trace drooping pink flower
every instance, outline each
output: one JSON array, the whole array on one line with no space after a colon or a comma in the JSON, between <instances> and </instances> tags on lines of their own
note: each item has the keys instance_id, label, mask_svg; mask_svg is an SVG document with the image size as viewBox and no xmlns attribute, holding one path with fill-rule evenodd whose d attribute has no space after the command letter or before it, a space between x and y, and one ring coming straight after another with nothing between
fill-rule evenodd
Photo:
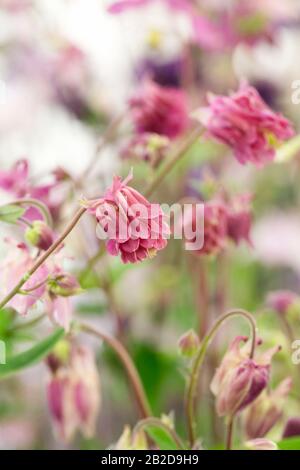
<instances>
[{"instance_id":1,"label":"drooping pink flower","mask_svg":"<svg viewBox=\"0 0 300 470\"><path fill-rule=\"evenodd\" d=\"M94 357L91 351L85 347L81 346L73 346L70 355L65 364L61 364L57 363L51 375L47 388L47 396L51 417L58 437L66 441L70 441L74 436L78 429L87 437L91 437L95 431L96 420L99 412L101 401L99 375L96 366Z\"/></svg>"},{"instance_id":2,"label":"drooping pink flower","mask_svg":"<svg viewBox=\"0 0 300 470\"><path fill-rule=\"evenodd\" d=\"M169 87L162 87L149 80L145 80L142 88L130 101L130 111L137 133L154 133L166 136L173 139L181 135L186 130L188 122L188 111L185 91Z\"/></svg>"},{"instance_id":3,"label":"drooping pink flower","mask_svg":"<svg viewBox=\"0 0 300 470\"><path fill-rule=\"evenodd\" d=\"M225 355L213 378L211 385L211 390L216 397L216 409L219 416L233 416L254 401L266 387L269 381L270 366L272 356L281 348L274 348L261 355L258 359L254 359L249 358L249 351L247 347L240 348L241 341L245 342L248 338L239 336L232 343L228 351Z\"/></svg>"},{"instance_id":4,"label":"drooping pink flower","mask_svg":"<svg viewBox=\"0 0 300 470\"><path fill-rule=\"evenodd\" d=\"M266 305L270 308L281 314L286 314L291 307L298 305L300 306L300 301L299 296L295 293L291 291L287 290L279 290L271 292L267 295L266 301Z\"/></svg>"},{"instance_id":5,"label":"drooping pink flower","mask_svg":"<svg viewBox=\"0 0 300 470\"><path fill-rule=\"evenodd\" d=\"M244 427L248 438L252 439L264 437L280 419L283 414L283 407L286 399L291 390L292 382L291 378L286 378L279 384L275 390L270 391L264 390L259 396L247 409L244 416Z\"/></svg>"},{"instance_id":6,"label":"drooping pink flower","mask_svg":"<svg viewBox=\"0 0 300 470\"><path fill-rule=\"evenodd\" d=\"M239 90L230 96L217 96L210 94L208 97L208 107L201 108L194 113L195 118L199 120L207 130L207 135L216 139L222 143L231 147L237 160L242 164L249 162L253 163L259 167L273 160L276 148L284 141L290 138L294 135L294 130L290 122L280 114L273 111L266 105L256 90L245 83L242 83Z\"/></svg>"},{"instance_id":7,"label":"drooping pink flower","mask_svg":"<svg viewBox=\"0 0 300 470\"><path fill-rule=\"evenodd\" d=\"M285 426L282 437L283 439L286 438L298 436L300 436L300 417L294 416L296 417L293 417L289 418Z\"/></svg>"},{"instance_id":8,"label":"drooping pink flower","mask_svg":"<svg viewBox=\"0 0 300 470\"><path fill-rule=\"evenodd\" d=\"M247 194L241 195L233 199L227 208L227 233L228 237L238 244L243 240L252 245L250 234L251 227L252 223L252 215L251 204L252 196Z\"/></svg>"},{"instance_id":9,"label":"drooping pink flower","mask_svg":"<svg viewBox=\"0 0 300 470\"><path fill-rule=\"evenodd\" d=\"M106 191L104 198L96 201L88 202L91 211L95 213L102 232L99 236L104 234L108 241L106 245L109 253L114 256L121 255L121 258L124 263L135 263L154 256L156 252L166 247L169 233L169 228L164 219L164 215L159 204L155 204L151 203L137 191L126 184L131 179L131 175L123 181L118 177L114 178L112 187Z\"/></svg>"},{"instance_id":10,"label":"drooping pink flower","mask_svg":"<svg viewBox=\"0 0 300 470\"><path fill-rule=\"evenodd\" d=\"M26 230L24 235L27 242L32 245L42 250L47 250L52 244L54 240L54 232L44 221L40 220L35 220Z\"/></svg>"}]
</instances>

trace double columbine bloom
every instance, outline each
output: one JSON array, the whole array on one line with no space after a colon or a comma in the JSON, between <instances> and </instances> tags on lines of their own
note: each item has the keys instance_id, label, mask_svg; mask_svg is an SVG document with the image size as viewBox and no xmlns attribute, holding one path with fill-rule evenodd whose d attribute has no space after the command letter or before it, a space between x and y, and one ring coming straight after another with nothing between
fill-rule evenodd
<instances>
[{"instance_id":1,"label":"double columbine bloom","mask_svg":"<svg viewBox=\"0 0 300 470\"><path fill-rule=\"evenodd\" d=\"M112 187L107 190L103 198L96 201L89 201L85 203L96 216L101 232L97 230L99 238L105 237L107 240L106 246L109 253L114 256L120 255L123 263L135 263L153 257L160 250L166 247L169 234L169 228L164 219L164 215L159 204L155 204L151 203L137 191L126 184L132 176L130 175L123 182L120 177L115 177L113 183Z\"/></svg>"},{"instance_id":2,"label":"double columbine bloom","mask_svg":"<svg viewBox=\"0 0 300 470\"><path fill-rule=\"evenodd\" d=\"M255 400L266 387L269 381L270 369L272 356L280 349L276 347L253 359L249 358L249 351L247 343L242 349L239 344L242 342L246 343L248 338L241 336L237 336L234 340L216 372L211 383L211 389L216 398L216 409L219 416L232 417L249 405Z\"/></svg>"},{"instance_id":3,"label":"double columbine bloom","mask_svg":"<svg viewBox=\"0 0 300 470\"><path fill-rule=\"evenodd\" d=\"M294 130L290 122L280 114L271 110L262 99L255 88L242 83L238 91L229 96L218 96L211 94L208 95L208 106L201 108L194 113L194 117L200 121L207 130L207 135L232 148L234 154L238 161L242 164L249 162L253 163L259 167L273 160L275 155L276 148L284 141L290 138L294 135Z\"/></svg>"},{"instance_id":4,"label":"double columbine bloom","mask_svg":"<svg viewBox=\"0 0 300 470\"><path fill-rule=\"evenodd\" d=\"M47 398L51 416L56 431L59 437L66 441L70 441L78 429L87 437L91 437L95 431L96 420L99 412L101 401L99 376L93 354L87 347L72 345L70 350L63 359L60 357L49 357L48 362L51 374L47 387Z\"/></svg>"}]
</instances>

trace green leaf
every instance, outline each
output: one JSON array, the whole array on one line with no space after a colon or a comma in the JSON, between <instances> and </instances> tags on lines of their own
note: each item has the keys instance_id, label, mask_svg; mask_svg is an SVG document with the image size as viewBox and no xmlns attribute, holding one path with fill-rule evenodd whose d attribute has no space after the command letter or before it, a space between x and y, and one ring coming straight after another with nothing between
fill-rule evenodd
<instances>
[{"instance_id":1,"label":"green leaf","mask_svg":"<svg viewBox=\"0 0 300 470\"><path fill-rule=\"evenodd\" d=\"M64 333L64 329L57 329L56 331L28 350L17 355L12 357L8 358L6 364L0 364L0 379L8 376L12 374L16 373L25 368L31 366L35 364L46 356L52 349L59 340L63 337Z\"/></svg>"},{"instance_id":2,"label":"green leaf","mask_svg":"<svg viewBox=\"0 0 300 470\"><path fill-rule=\"evenodd\" d=\"M1 206L0 209L0 221L12 224L16 223L17 220L24 214L25 210L25 209L17 205L11 204L6 204L8 205Z\"/></svg>"},{"instance_id":3,"label":"green leaf","mask_svg":"<svg viewBox=\"0 0 300 470\"><path fill-rule=\"evenodd\" d=\"M168 431L160 427L153 424L145 425L144 429L148 434L155 442L159 447L160 450L178 450L178 447L176 443L168 432Z\"/></svg>"},{"instance_id":4,"label":"green leaf","mask_svg":"<svg viewBox=\"0 0 300 470\"><path fill-rule=\"evenodd\" d=\"M294 437L292 437L284 439L277 443L278 446L280 450L300 450L300 437L298 436Z\"/></svg>"}]
</instances>

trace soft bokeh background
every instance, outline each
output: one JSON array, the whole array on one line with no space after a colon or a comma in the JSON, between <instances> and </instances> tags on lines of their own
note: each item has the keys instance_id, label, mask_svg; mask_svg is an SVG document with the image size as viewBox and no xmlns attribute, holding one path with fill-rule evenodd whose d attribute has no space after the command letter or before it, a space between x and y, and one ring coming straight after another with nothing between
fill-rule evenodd
<instances>
[{"instance_id":1,"label":"soft bokeh background","mask_svg":"<svg viewBox=\"0 0 300 470\"><path fill-rule=\"evenodd\" d=\"M173 62L182 56L191 34L190 25L182 14L172 12L161 2L155 2L147 8L117 16L109 15L106 10L110 2L102 0L0 0L0 169L8 169L17 159L26 158L30 161L32 177L39 181L47 177L47 173L59 165L78 178L93 157L99 136L109 121L125 109L127 100L139 83L137 70L146 59L161 64ZM90 232L90 223L87 219L70 239L66 248L72 258L68 262L88 291L74 302L76 313L114 332L113 309L122 315L129 348L135 360L156 413L175 411L179 431L183 429L182 395L184 390L183 365L177 354L177 339L186 330L197 325L197 281L193 260L184 253L179 242L172 242L165 253L152 262L132 267L124 267L116 260L105 260L95 266L96 273L84 270L85 262L97 252L97 240ZM189 175L197 174L204 161L216 166L222 184L234 192L248 191L254 193L255 220L252 233L253 247L243 246L229 249L225 256L209 264L211 296L210 300L214 317L225 307L239 306L254 311L261 310L268 290L288 288L300 293L300 194L299 189L300 161L297 157L291 162L272 165L258 172L256 168L239 166L232 158L207 144L198 144L162 190L160 202L174 201L189 183ZM194 70L199 85L190 95L190 109L194 109L202 102L207 91L224 92L236 88L239 78L246 78L255 85L272 107L285 113L296 125L300 124L300 105L292 105L291 98L293 81L300 79L300 6L298 0L277 1L278 15L285 15L289 18L279 31L273 44L263 42L251 47L241 44L229 52L204 53L200 48L193 50ZM46 368L40 365L0 385L0 448L58 448L66 446L53 437L45 400ZM137 418L124 376L114 355L91 340L91 345L98 352L104 403L96 438L91 440L78 439L73 445L82 448L103 448L111 444L121 432L125 423L134 424ZM89 195L99 192L121 167L118 143L106 147L94 171L92 186L87 188ZM213 421L209 412L214 404L208 388L209 371L203 387L199 424L207 445L222 434L222 423ZM257 314L266 345L286 341L272 314ZM289 365L289 357L283 354L277 358L276 383ZM227 329L218 341L221 351L233 336L234 330ZM107 292L97 277L112 277L112 292ZM290 399L287 414L299 413L299 405ZM135 170L138 182L146 168L137 166ZM0 201L10 200L4 192ZM46 326L37 333L43 336ZM281 430L275 430L273 435L278 436ZM11 230L5 227L4 231L11 235Z\"/></svg>"}]
</instances>

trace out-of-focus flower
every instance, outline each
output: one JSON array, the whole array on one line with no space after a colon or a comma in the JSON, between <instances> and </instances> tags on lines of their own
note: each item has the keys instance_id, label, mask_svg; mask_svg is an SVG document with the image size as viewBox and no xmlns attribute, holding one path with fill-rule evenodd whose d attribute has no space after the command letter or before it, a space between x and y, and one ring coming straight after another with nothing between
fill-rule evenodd
<instances>
[{"instance_id":1,"label":"out-of-focus flower","mask_svg":"<svg viewBox=\"0 0 300 470\"><path fill-rule=\"evenodd\" d=\"M270 308L281 314L286 314L292 306L300 305L300 301L299 296L295 293L291 291L287 290L279 290L271 292L267 295L266 301L266 305Z\"/></svg>"},{"instance_id":2,"label":"out-of-focus flower","mask_svg":"<svg viewBox=\"0 0 300 470\"><path fill-rule=\"evenodd\" d=\"M219 416L232 416L239 412L254 401L266 387L268 383L272 356L280 349L276 347L266 352L256 359L249 358L249 350L247 345L240 349L241 341L245 342L248 338L239 336L233 342L225 355L213 378L211 385L211 390L216 397L216 409Z\"/></svg>"},{"instance_id":3,"label":"out-of-focus flower","mask_svg":"<svg viewBox=\"0 0 300 470\"><path fill-rule=\"evenodd\" d=\"M195 253L202 255L215 255L224 249L226 244L227 226L227 213L226 208L223 203L219 202L212 201L205 204L204 209L204 242L203 246L200 250Z\"/></svg>"},{"instance_id":4,"label":"out-of-focus flower","mask_svg":"<svg viewBox=\"0 0 300 470\"><path fill-rule=\"evenodd\" d=\"M17 280L21 279L28 271L32 266L34 262L26 245L22 243L18 243L8 239L11 248L7 257L2 266L2 274L1 285L2 295L6 295L15 285ZM46 290L46 283L49 273L47 265L43 264L29 279L23 286L23 291L29 291L27 295L19 294L15 295L9 302L8 305L16 310L20 315L25 315L30 308L42 297Z\"/></svg>"},{"instance_id":5,"label":"out-of-focus flower","mask_svg":"<svg viewBox=\"0 0 300 470\"><path fill-rule=\"evenodd\" d=\"M40 220L32 222L31 226L26 229L25 234L25 238L28 243L42 250L47 250L52 244L54 239L54 235L52 229L44 222Z\"/></svg>"},{"instance_id":6,"label":"out-of-focus flower","mask_svg":"<svg viewBox=\"0 0 300 470\"><path fill-rule=\"evenodd\" d=\"M252 222L251 203L252 196L248 195L240 195L234 199L228 206L227 211L227 231L228 237L238 244L243 240L247 242L251 245L250 232Z\"/></svg>"},{"instance_id":7,"label":"out-of-focus flower","mask_svg":"<svg viewBox=\"0 0 300 470\"><path fill-rule=\"evenodd\" d=\"M51 277L48 282L48 289L51 294L58 296L67 297L72 296L78 294L82 292L82 290L76 278L72 275L68 273L63 272L59 272Z\"/></svg>"},{"instance_id":8,"label":"out-of-focus flower","mask_svg":"<svg viewBox=\"0 0 300 470\"><path fill-rule=\"evenodd\" d=\"M245 442L245 446L247 450L266 450L264 451L273 450L278 450L278 447L276 443L268 439L263 438L259 438L257 439L252 440Z\"/></svg>"},{"instance_id":9,"label":"out-of-focus flower","mask_svg":"<svg viewBox=\"0 0 300 470\"><path fill-rule=\"evenodd\" d=\"M178 343L178 348L180 352L180 354L184 357L190 358L194 356L198 350L200 345L200 341L198 336L195 332L194 330L189 330L189 331L182 335L179 340Z\"/></svg>"},{"instance_id":10,"label":"out-of-focus flower","mask_svg":"<svg viewBox=\"0 0 300 470\"><path fill-rule=\"evenodd\" d=\"M290 378L285 378L278 386L275 390L269 392L265 390L258 397L248 408L245 412L244 421L245 430L248 438L252 439L264 437L281 418L283 414L283 405L291 389L292 381Z\"/></svg>"},{"instance_id":11,"label":"out-of-focus flower","mask_svg":"<svg viewBox=\"0 0 300 470\"><path fill-rule=\"evenodd\" d=\"M109 253L114 256L121 255L121 258L124 263L135 263L153 257L160 250L166 247L169 233L169 228L164 219L164 215L159 204L152 204L137 191L131 187L127 185L132 176L130 174L123 182L120 177L115 177L113 183L112 187L107 190L103 198L96 201L88 201L87 204L90 210L95 213L100 226L105 233L108 240L106 245Z\"/></svg>"},{"instance_id":12,"label":"out-of-focus flower","mask_svg":"<svg viewBox=\"0 0 300 470\"><path fill-rule=\"evenodd\" d=\"M47 395L49 407L54 426L59 438L69 442L74 436L78 429L87 437L91 437L94 433L101 402L99 375L96 366L94 357L91 351L85 347L81 346L73 346L68 360L66 364L59 367L55 371L51 371L51 376L47 386Z\"/></svg>"},{"instance_id":13,"label":"out-of-focus flower","mask_svg":"<svg viewBox=\"0 0 300 470\"><path fill-rule=\"evenodd\" d=\"M261 166L274 159L276 148L284 141L290 138L294 135L294 130L290 122L280 114L274 112L267 106L254 88L242 82L239 90L230 96L218 96L210 94L208 97L208 107L201 108L193 114L204 126L207 130L207 135L216 139L232 148L235 156L240 163L244 164L250 162L258 166Z\"/></svg>"},{"instance_id":14,"label":"out-of-focus flower","mask_svg":"<svg viewBox=\"0 0 300 470\"><path fill-rule=\"evenodd\" d=\"M63 200L63 196L59 193L58 188L60 181L56 179L50 183L38 185L32 184L30 178L28 161L25 159L21 159L14 164L11 169L0 171L0 188L6 191L17 198L27 197L39 200L45 204L49 209L54 218L58 215L59 208ZM35 207L30 207L25 214L26 219L31 221L42 218L39 210Z\"/></svg>"},{"instance_id":15,"label":"out-of-focus flower","mask_svg":"<svg viewBox=\"0 0 300 470\"><path fill-rule=\"evenodd\" d=\"M284 429L282 438L288 438L298 436L300 436L300 417L291 417L293 418L289 418Z\"/></svg>"},{"instance_id":16,"label":"out-of-focus flower","mask_svg":"<svg viewBox=\"0 0 300 470\"><path fill-rule=\"evenodd\" d=\"M184 67L184 61L180 58L176 58L167 62L152 58L146 58L140 62L136 68L136 75L139 81L149 78L155 82L162 86L169 87L174 87L179 88L182 84L183 75Z\"/></svg>"},{"instance_id":17,"label":"out-of-focus flower","mask_svg":"<svg viewBox=\"0 0 300 470\"><path fill-rule=\"evenodd\" d=\"M125 158L134 158L148 162L155 167L163 160L166 155L170 145L170 140L166 137L158 134L148 133L141 133L133 136L122 152L122 156Z\"/></svg>"},{"instance_id":18,"label":"out-of-focus flower","mask_svg":"<svg viewBox=\"0 0 300 470\"><path fill-rule=\"evenodd\" d=\"M137 133L154 133L166 136L173 139L181 135L186 129L188 122L188 118L187 99L184 91L175 88L167 87L162 87L149 80L145 80L142 88L135 96L131 98L129 103L131 114Z\"/></svg>"},{"instance_id":19,"label":"out-of-focus flower","mask_svg":"<svg viewBox=\"0 0 300 470\"><path fill-rule=\"evenodd\" d=\"M125 426L122 434L115 445L113 447L114 450L147 450L148 448L147 439L145 434L143 431L139 431L133 434L129 426Z\"/></svg>"}]
</instances>

